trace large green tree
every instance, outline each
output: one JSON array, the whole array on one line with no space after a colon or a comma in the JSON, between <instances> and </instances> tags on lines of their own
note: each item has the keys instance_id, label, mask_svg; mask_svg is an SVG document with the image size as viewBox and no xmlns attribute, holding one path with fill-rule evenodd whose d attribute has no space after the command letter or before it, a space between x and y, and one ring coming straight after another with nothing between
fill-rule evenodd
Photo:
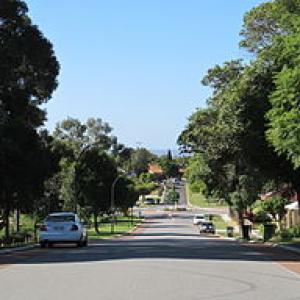
<instances>
[{"instance_id":1,"label":"large green tree","mask_svg":"<svg viewBox=\"0 0 300 300\"><path fill-rule=\"evenodd\" d=\"M116 137L111 134L112 130L110 125L99 118L90 118L84 123L77 119L69 117L57 124L53 134L56 141L56 147L61 150L65 154L60 162L60 173L61 185L59 193L60 198L63 202L63 208L66 210L74 210L77 196L75 191L76 187L75 177L77 171L76 166L76 162L92 147L97 149L119 157L124 149L124 146L118 144Z\"/></svg>"},{"instance_id":2,"label":"large green tree","mask_svg":"<svg viewBox=\"0 0 300 300\"><path fill-rule=\"evenodd\" d=\"M244 65L241 60L234 60L215 67L209 70L202 83L209 86L213 89L212 97L208 101L208 107L200 110L193 114L186 129L182 133L179 138L179 143L183 150L201 154L201 157L212 172L206 177L200 174L204 178L207 189L211 191L215 190L241 213L253 202L264 184L270 180L274 180L279 188L281 183L289 183L299 191L299 169L293 168L289 158L297 168L299 164L299 146L298 105L299 75L297 69L299 61L299 18L300 0L277 0L259 5L246 14L241 34L243 38L241 45L254 54L253 59L248 65Z\"/></svg>"},{"instance_id":3,"label":"large green tree","mask_svg":"<svg viewBox=\"0 0 300 300\"><path fill-rule=\"evenodd\" d=\"M75 180L76 180L77 198L78 203L80 206L89 208L94 217L94 225L96 232L99 232L97 219L100 214L109 213L111 208L111 186L117 176L117 167L115 161L106 153L93 146L87 152L86 150L77 162L76 171L77 169Z\"/></svg>"},{"instance_id":4,"label":"large green tree","mask_svg":"<svg viewBox=\"0 0 300 300\"><path fill-rule=\"evenodd\" d=\"M31 194L40 190L40 182L47 178L47 172L45 168L44 157L41 153L43 147L37 129L45 121L45 111L38 106L48 101L57 85L56 79L59 71L59 65L54 54L51 43L47 40L37 26L33 25L28 15L28 8L24 1L17 0L1 0L0 5L0 108L1 113L0 132L0 182L1 190L0 201L6 220L6 236L9 232L9 214L11 210L21 205L20 201L27 192Z\"/></svg>"},{"instance_id":5,"label":"large green tree","mask_svg":"<svg viewBox=\"0 0 300 300\"><path fill-rule=\"evenodd\" d=\"M149 164L155 160L156 156L149 151L145 148L141 148L134 150L134 151L131 156L130 164L131 170L132 171L138 176L142 173L147 172L148 170Z\"/></svg>"}]
</instances>

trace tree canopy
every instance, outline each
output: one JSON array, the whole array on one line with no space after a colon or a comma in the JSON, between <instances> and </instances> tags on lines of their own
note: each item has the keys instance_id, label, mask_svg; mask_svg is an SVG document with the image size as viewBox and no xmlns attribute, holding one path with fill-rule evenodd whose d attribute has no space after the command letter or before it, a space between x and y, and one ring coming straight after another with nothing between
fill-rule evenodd
<instances>
[{"instance_id":1,"label":"tree canopy","mask_svg":"<svg viewBox=\"0 0 300 300\"><path fill-rule=\"evenodd\" d=\"M188 124L177 140L183 151L194 154L187 168L189 177L192 182L197 178L205 188L207 195L216 194L224 199L241 213L253 204L267 182L275 180L278 186L284 183L292 185L295 190L300 190L299 179L300 154L299 97L299 84L300 74L298 70L300 33L299 0L277 0L264 3L254 8L245 15L244 22L241 33L242 39L240 45L253 54L253 59L249 62L244 62L240 59L235 59L209 69L207 74L202 81L203 84L212 88L212 95L207 101L207 107L199 109L190 117Z\"/></svg>"},{"instance_id":2,"label":"tree canopy","mask_svg":"<svg viewBox=\"0 0 300 300\"><path fill-rule=\"evenodd\" d=\"M34 199L43 189L43 182L51 173L51 159L48 147L44 142L42 134L38 133L38 129L44 122L47 114L39 106L49 100L57 85L57 78L59 70L59 65L54 53L52 45L45 37L35 24L33 25L28 15L28 9L25 2L17 0L3 0L0 4L0 108L1 115L0 128L0 188L2 192L0 196L0 203L6 219L6 237L9 232L9 213L16 206L20 208L28 207L28 199Z\"/></svg>"}]
</instances>

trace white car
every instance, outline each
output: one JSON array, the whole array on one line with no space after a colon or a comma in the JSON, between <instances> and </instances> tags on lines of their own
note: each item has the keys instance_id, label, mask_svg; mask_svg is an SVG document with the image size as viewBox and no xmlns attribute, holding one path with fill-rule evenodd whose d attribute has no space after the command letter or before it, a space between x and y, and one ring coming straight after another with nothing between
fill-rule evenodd
<instances>
[{"instance_id":1,"label":"white car","mask_svg":"<svg viewBox=\"0 0 300 300\"><path fill-rule=\"evenodd\" d=\"M68 212L62 212L60 213L53 213L47 216L43 223L40 227L39 234L39 239L40 245L43 249L47 246L51 246L57 243L74 243L78 246L87 246L88 238L86 229L83 224L80 220L77 214Z\"/></svg>"},{"instance_id":2,"label":"white car","mask_svg":"<svg viewBox=\"0 0 300 300\"><path fill-rule=\"evenodd\" d=\"M194 216L193 223L194 225L198 225L205 221L206 221L206 216L203 214L197 214Z\"/></svg>"}]
</instances>

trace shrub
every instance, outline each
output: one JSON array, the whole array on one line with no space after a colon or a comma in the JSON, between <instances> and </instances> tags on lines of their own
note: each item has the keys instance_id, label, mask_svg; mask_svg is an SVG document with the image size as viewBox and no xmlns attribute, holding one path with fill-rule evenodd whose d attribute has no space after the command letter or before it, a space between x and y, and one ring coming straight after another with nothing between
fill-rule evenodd
<instances>
[{"instance_id":1,"label":"shrub","mask_svg":"<svg viewBox=\"0 0 300 300\"><path fill-rule=\"evenodd\" d=\"M288 241L294 238L296 238L300 237L300 226L296 226L291 228L285 229L284 229L278 232L277 236L282 240L284 240Z\"/></svg>"},{"instance_id":2,"label":"shrub","mask_svg":"<svg viewBox=\"0 0 300 300\"><path fill-rule=\"evenodd\" d=\"M190 190L194 193L202 193L205 189L205 183L202 181L195 181L191 183L190 184Z\"/></svg>"}]
</instances>

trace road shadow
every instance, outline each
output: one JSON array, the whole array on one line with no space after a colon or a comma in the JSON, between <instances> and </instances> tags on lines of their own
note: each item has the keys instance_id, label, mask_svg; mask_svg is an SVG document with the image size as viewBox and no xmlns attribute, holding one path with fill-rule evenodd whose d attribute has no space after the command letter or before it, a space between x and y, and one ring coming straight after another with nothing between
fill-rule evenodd
<instances>
[{"instance_id":1,"label":"road shadow","mask_svg":"<svg viewBox=\"0 0 300 300\"><path fill-rule=\"evenodd\" d=\"M61 245L50 249L36 249L29 251L8 255L0 254L0 265L25 264L86 263L109 261L139 259L163 259L186 260L203 260L226 261L242 261L265 262L269 261L292 262L300 262L300 256L278 248L274 248L261 245L251 245L215 238L201 238L197 239L194 235L182 235L181 238L166 236L153 237L149 234L143 239L137 239L131 237L113 240L107 240L91 241L89 247L83 248L77 248L70 245L68 246Z\"/></svg>"}]
</instances>

